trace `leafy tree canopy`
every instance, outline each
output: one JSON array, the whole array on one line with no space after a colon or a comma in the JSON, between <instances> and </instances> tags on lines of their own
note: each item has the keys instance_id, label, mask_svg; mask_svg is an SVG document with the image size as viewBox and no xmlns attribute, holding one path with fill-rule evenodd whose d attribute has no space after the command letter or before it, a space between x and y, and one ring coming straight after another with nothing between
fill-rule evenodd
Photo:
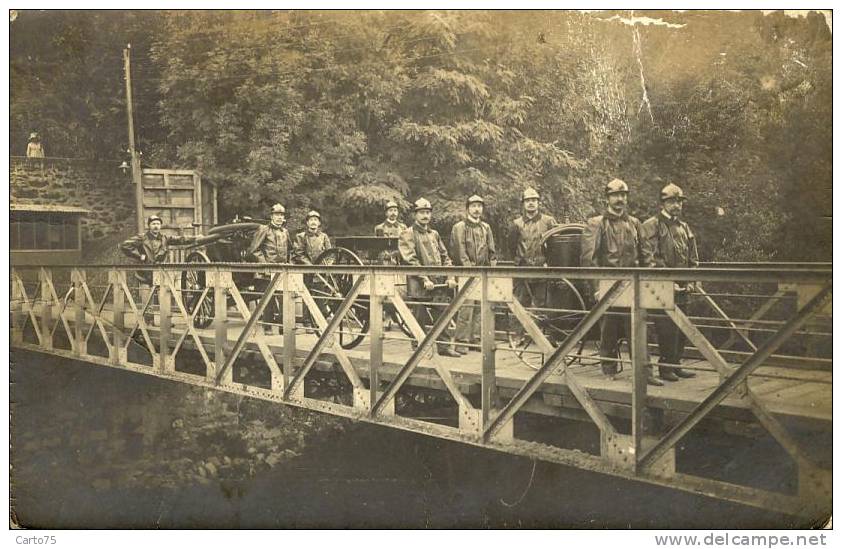
<instances>
[{"instance_id":1,"label":"leafy tree canopy","mask_svg":"<svg viewBox=\"0 0 842 549\"><path fill-rule=\"evenodd\" d=\"M798 18L759 12L463 12L459 11L343 12L294 11L76 12L21 12L11 25L11 154L22 154L29 131L41 131L49 155L121 159L125 149L125 103L121 50L131 42L137 137L146 165L196 168L221 187L223 212L258 213L279 199L291 208L293 224L310 208L322 209L328 230L337 233L368 233L389 198L406 207L421 194L434 202L436 222L445 228L463 214L466 195L484 194L489 217L501 242L519 208L518 195L527 184L543 191L545 207L559 218L578 222L602 208L601 188L612 177L621 177L632 186L632 209L642 218L657 211L658 188L673 180L691 195L686 215L698 234L704 260L827 260L831 259L832 87L831 62L832 37L822 14Z\"/></svg>"}]
</instances>

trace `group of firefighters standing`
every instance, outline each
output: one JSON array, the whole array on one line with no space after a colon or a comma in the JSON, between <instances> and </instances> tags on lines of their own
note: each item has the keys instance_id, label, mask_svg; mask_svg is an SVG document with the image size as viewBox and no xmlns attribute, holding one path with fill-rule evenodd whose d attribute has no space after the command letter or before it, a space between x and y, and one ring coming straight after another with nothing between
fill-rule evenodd
<instances>
[{"instance_id":1,"label":"group of firefighters standing","mask_svg":"<svg viewBox=\"0 0 842 549\"><path fill-rule=\"evenodd\" d=\"M689 268L698 267L698 254L694 234L681 215L686 196L680 187L671 183L661 190L659 212L642 223L627 212L629 188L621 179L613 179L604 187L608 205L602 214L589 219L582 237L580 265L584 267L658 267ZM414 221L409 227L400 221L398 204L390 200L385 207L385 220L374 228L375 236L398 238L397 250L382 252L381 262L417 266L494 266L497 262L497 251L491 226L483 220L484 199L474 194L465 201L466 217L452 227L448 248L439 232L430 226L433 207L427 199L419 198L413 205ZM271 207L269 222L257 229L245 254L259 262L310 264L325 250L331 247L329 236L321 230L321 215L313 209L306 215L306 229L296 234L292 243L285 225L286 210L280 203ZM509 245L516 267L542 267L547 265L543 235L559 223L551 216L540 212L540 195L535 189L527 188L521 193L522 215L512 222ZM416 318L436 320L457 286L455 278L444 276L407 276L407 294ZM674 381L696 375L680 368L685 342L685 337L667 316L655 316L660 357L658 377L649 369L648 384L663 385L661 380ZM458 312L455 333L455 345L448 343L452 336L446 335L438 342L438 354L455 358L479 349L480 316L478 302L469 300ZM619 344L629 333L629 312L613 308L602 318L600 333L600 355L603 374L612 378L619 372ZM125 254L141 262L154 263L163 261L168 244L187 243L192 237L167 237L161 233L161 219L153 215L149 220L149 231L123 243L121 248ZM524 307L547 307L547 281L516 278L513 293ZM692 283L675 284L675 305L685 309L689 293L694 290ZM267 307L262 320L269 322L281 313L276 305ZM257 291L265 291L269 279L257 279ZM595 299L599 299L598 284L592 286Z\"/></svg>"}]
</instances>

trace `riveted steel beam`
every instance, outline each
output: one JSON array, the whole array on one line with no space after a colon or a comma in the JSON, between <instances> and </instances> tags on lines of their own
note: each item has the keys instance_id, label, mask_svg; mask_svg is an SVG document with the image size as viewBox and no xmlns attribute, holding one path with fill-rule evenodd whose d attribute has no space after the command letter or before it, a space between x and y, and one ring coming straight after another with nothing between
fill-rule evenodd
<instances>
[{"instance_id":1,"label":"riveted steel beam","mask_svg":"<svg viewBox=\"0 0 842 549\"><path fill-rule=\"evenodd\" d=\"M659 442L641 457L638 465L643 469L651 465L669 449L673 446L735 389L743 383L751 373L757 368L819 309L831 295L832 289L832 283L828 283L811 301L783 326L773 337L768 340L747 360L739 367L722 383L692 412L681 422L677 425Z\"/></svg>"}]
</instances>

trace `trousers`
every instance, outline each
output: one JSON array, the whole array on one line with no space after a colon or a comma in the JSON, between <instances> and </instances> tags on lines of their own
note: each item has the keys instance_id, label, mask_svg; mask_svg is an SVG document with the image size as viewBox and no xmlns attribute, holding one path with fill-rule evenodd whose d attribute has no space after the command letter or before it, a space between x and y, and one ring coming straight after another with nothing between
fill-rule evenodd
<instances>
[{"instance_id":1,"label":"trousers","mask_svg":"<svg viewBox=\"0 0 842 549\"><path fill-rule=\"evenodd\" d=\"M427 305L418 302L427 302L439 304L444 304L449 303L452 299L451 291L444 288L438 288L428 292L423 292L424 295L416 295L409 298L411 303L410 307L413 314L422 327L430 326L436 322L444 310L443 306L436 305L436 306ZM450 342L452 338L451 330L447 326L439 337L438 349L440 350L453 348Z\"/></svg>"},{"instance_id":2,"label":"trousers","mask_svg":"<svg viewBox=\"0 0 842 549\"><path fill-rule=\"evenodd\" d=\"M683 356L685 346L687 340L684 334L672 320L664 313L662 312L654 317L654 321L657 333L657 337L659 352L659 363L674 365L679 365ZM675 297L675 306L685 312L688 302L688 298L686 292L676 292Z\"/></svg>"},{"instance_id":3,"label":"trousers","mask_svg":"<svg viewBox=\"0 0 842 549\"><path fill-rule=\"evenodd\" d=\"M603 359L608 358L620 359L619 344L619 340L630 338L631 326L630 310L627 308L609 308L601 320L600 335L600 355ZM602 363L603 370L619 371L619 363L608 360L603 360Z\"/></svg>"}]
</instances>

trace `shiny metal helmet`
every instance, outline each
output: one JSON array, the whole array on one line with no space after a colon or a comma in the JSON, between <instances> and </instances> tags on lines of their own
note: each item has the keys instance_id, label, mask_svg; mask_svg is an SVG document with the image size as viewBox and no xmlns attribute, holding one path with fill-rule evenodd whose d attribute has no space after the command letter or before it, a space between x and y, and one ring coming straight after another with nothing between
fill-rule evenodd
<instances>
[{"instance_id":1,"label":"shiny metal helmet","mask_svg":"<svg viewBox=\"0 0 842 549\"><path fill-rule=\"evenodd\" d=\"M414 204L414 211L427 210L432 210L432 205L427 199L423 198L419 198Z\"/></svg>"},{"instance_id":2,"label":"shiny metal helmet","mask_svg":"<svg viewBox=\"0 0 842 549\"><path fill-rule=\"evenodd\" d=\"M686 200L687 198L684 194L682 189L678 186L672 183L670 183L661 190L660 196L660 200L663 201L670 199L675 198L682 200Z\"/></svg>"},{"instance_id":3,"label":"shiny metal helmet","mask_svg":"<svg viewBox=\"0 0 842 549\"><path fill-rule=\"evenodd\" d=\"M620 179L616 178L607 183L605 187L605 194L608 195L618 193L628 193L629 191L628 185Z\"/></svg>"},{"instance_id":4,"label":"shiny metal helmet","mask_svg":"<svg viewBox=\"0 0 842 549\"><path fill-rule=\"evenodd\" d=\"M475 195L470 196L466 201L466 207L473 203L479 203L484 205L484 199L480 196L475 194Z\"/></svg>"},{"instance_id":5,"label":"shiny metal helmet","mask_svg":"<svg viewBox=\"0 0 842 549\"><path fill-rule=\"evenodd\" d=\"M521 197L521 201L524 201L528 199L540 199L539 193L533 188L530 187L523 190Z\"/></svg>"}]
</instances>

